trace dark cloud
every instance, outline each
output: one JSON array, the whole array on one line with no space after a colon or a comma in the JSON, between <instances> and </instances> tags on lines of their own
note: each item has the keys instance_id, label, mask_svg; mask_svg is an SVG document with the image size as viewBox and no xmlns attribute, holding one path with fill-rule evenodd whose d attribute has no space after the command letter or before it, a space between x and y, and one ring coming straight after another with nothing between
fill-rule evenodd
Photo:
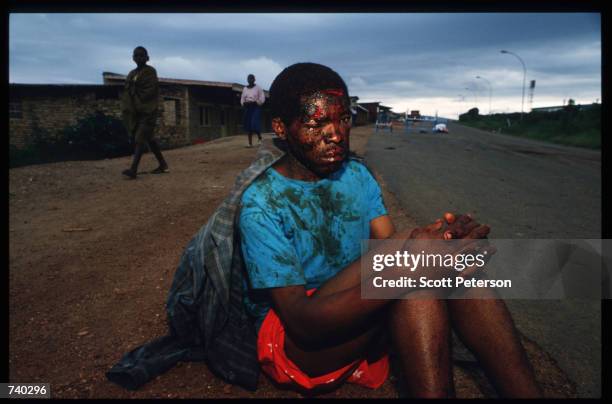
<instances>
[{"instance_id":1,"label":"dark cloud","mask_svg":"<svg viewBox=\"0 0 612 404\"><path fill-rule=\"evenodd\" d=\"M456 114L460 98L484 98L488 96L488 84L475 78L478 74L491 82L494 105L515 110L521 107L516 88L521 91L523 75L521 63L511 55L500 54L500 49L507 49L521 56L527 66L527 84L532 78L537 81L534 106L553 101L567 93L581 102L590 102L601 97L601 23L599 13L414 13L410 14L45 14L11 14L9 22L9 73L11 82L73 82L101 83L101 71L127 72L133 67L131 52L136 45L148 47L152 64L157 68L161 76L235 82L244 82L248 73L254 73L262 86L268 86L283 67L296 62L309 61L326 64L338 71L345 79L352 93L366 99L383 101L399 111L418 102L428 105L438 105L450 114Z\"/></svg>"}]
</instances>

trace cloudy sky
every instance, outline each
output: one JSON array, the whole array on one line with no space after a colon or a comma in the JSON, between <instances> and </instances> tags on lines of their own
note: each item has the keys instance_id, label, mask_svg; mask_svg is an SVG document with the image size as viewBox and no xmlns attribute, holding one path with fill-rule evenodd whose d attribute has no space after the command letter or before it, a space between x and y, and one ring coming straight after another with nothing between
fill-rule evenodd
<instances>
[{"instance_id":1,"label":"cloudy sky","mask_svg":"<svg viewBox=\"0 0 612 404\"><path fill-rule=\"evenodd\" d=\"M285 67L293 63L309 61L328 65L339 73L347 83L351 95L359 96L361 101L379 101L399 112L415 109L430 115L436 114L452 118L476 105L484 113L489 113L489 98L492 112L521 111L523 70L519 57L524 61L527 69L524 108L559 105L571 97L578 103L601 101L601 19L598 13L481 13L259 14L110 14L21 14L9 15L9 82L14 83L102 83L102 71L126 74L134 67L130 54L136 45L145 46L160 77L245 83L248 72L256 75L258 84L267 89L276 75ZM529 80L536 80L533 103L529 102ZM499 53L503 48L517 55Z\"/></svg>"}]
</instances>

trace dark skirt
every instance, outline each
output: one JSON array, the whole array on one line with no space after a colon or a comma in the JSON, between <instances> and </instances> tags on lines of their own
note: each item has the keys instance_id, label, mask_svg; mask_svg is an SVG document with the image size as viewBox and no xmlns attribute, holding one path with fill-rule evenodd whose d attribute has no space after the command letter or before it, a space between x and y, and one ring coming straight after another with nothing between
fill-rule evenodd
<instances>
[{"instance_id":1,"label":"dark skirt","mask_svg":"<svg viewBox=\"0 0 612 404\"><path fill-rule=\"evenodd\" d=\"M243 122L245 132L254 132L261 133L261 107L255 103L253 104L249 104L246 108L244 113L244 117Z\"/></svg>"}]
</instances>

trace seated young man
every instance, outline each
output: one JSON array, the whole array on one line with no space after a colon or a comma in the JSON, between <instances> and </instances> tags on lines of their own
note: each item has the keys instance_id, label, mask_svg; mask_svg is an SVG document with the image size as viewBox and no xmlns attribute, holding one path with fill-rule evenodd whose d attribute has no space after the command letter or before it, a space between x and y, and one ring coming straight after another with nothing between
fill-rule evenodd
<instances>
[{"instance_id":1,"label":"seated young man","mask_svg":"<svg viewBox=\"0 0 612 404\"><path fill-rule=\"evenodd\" d=\"M239 223L242 251L249 279L245 303L255 319L258 333L258 357L264 372L277 382L304 391L316 392L335 387L346 381L376 389L383 384L389 372L388 352L393 349L402 364L406 387L414 397L449 397L454 395L450 349L451 324L461 339L475 354L502 396L537 397L540 392L506 306L493 295L487 300L400 299L394 300L361 300L360 271L361 239L399 238L384 205L379 185L364 165L349 156L350 104L346 85L339 75L327 67L309 62L289 66L276 77L270 89L273 131L286 142L287 154L256 179L243 194ZM489 230L463 214L453 224L454 237L484 238ZM442 238L443 224L441 220L432 225L408 234L429 238ZM416 291L428 298L427 291Z\"/></svg>"}]
</instances>

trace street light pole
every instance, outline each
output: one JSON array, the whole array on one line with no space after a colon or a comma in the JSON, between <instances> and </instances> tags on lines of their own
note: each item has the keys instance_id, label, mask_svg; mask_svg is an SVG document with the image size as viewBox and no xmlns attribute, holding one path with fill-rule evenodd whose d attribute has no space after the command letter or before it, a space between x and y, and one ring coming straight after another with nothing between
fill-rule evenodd
<instances>
[{"instance_id":1,"label":"street light pole","mask_svg":"<svg viewBox=\"0 0 612 404\"><path fill-rule=\"evenodd\" d=\"M475 106L477 109L477 98L475 90L468 87L466 87L465 90L472 91L473 91L473 94L475 102Z\"/></svg>"},{"instance_id":2,"label":"street light pole","mask_svg":"<svg viewBox=\"0 0 612 404\"><path fill-rule=\"evenodd\" d=\"M526 67L525 64L521 58L516 54L512 52L505 50L501 50L500 52L504 54L510 54L518 58L518 59L521 63L523 67L523 79L522 96L521 117L521 121L523 118L524 96L525 90L526 71Z\"/></svg>"},{"instance_id":3,"label":"street light pole","mask_svg":"<svg viewBox=\"0 0 612 404\"><path fill-rule=\"evenodd\" d=\"M465 96L461 94L458 94L458 97L460 97L460 101L461 103L465 103L466 99L465 101ZM458 118L459 118L461 114L459 112L458 114ZM466 105L462 106L465 107L465 106Z\"/></svg>"},{"instance_id":4,"label":"street light pole","mask_svg":"<svg viewBox=\"0 0 612 404\"><path fill-rule=\"evenodd\" d=\"M480 76L476 76L476 79L480 79L484 80L488 83L489 87L489 115L491 115L491 102L492 86L490 82L490 81L485 78Z\"/></svg>"}]
</instances>

